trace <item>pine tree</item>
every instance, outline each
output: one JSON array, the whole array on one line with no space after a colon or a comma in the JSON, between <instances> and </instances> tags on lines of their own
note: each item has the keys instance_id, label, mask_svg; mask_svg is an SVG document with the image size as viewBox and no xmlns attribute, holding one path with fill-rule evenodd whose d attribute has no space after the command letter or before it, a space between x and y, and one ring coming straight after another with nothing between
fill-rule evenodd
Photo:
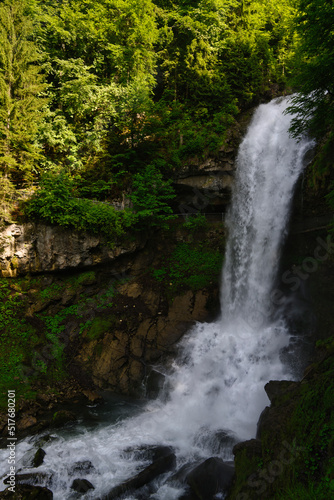
<instances>
[{"instance_id":1,"label":"pine tree","mask_svg":"<svg viewBox=\"0 0 334 500\"><path fill-rule=\"evenodd\" d=\"M0 173L10 180L21 181L31 178L39 155L39 149L34 140L39 123L42 117L41 110L45 100L40 95L44 87L39 65L40 57L37 47L32 38L34 28L32 18L29 12L29 3L24 0L5 0L0 6Z\"/></svg>"}]
</instances>

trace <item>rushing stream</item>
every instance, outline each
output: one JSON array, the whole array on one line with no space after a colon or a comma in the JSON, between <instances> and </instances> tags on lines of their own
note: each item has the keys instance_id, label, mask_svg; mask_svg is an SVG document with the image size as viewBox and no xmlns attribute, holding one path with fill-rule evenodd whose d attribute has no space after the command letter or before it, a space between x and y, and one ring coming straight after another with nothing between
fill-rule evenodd
<instances>
[{"instance_id":1,"label":"rushing stream","mask_svg":"<svg viewBox=\"0 0 334 500\"><path fill-rule=\"evenodd\" d=\"M84 498L98 498L145 466L147 462L133 451L142 445L161 444L173 447L177 456L177 468L189 462L218 455L225 460L231 460L233 443L254 437L260 412L269 403L263 387L270 379L294 378L293 367L284 365L280 355L283 348L289 344L290 336L279 308L280 298L273 290L278 270L281 246L285 236L294 187L303 167L303 159L312 142L306 139L296 143L288 134L290 117L283 114L288 99L279 99L258 108L239 150L237 174L231 207L227 219L229 235L223 272L221 299L222 307L220 318L215 323L198 324L186 335L181 344L179 357L175 362L164 391L158 399L140 406L133 404L132 413L118 414L107 423L88 427L83 424L74 429L56 433L57 439L43 445L46 454L43 465L37 470L53 473L52 488L55 500L72 499L70 487L73 477L68 473L75 462L89 460L95 467L85 477L97 488L91 493L87 493ZM183 489L169 484L165 475L156 481L156 491L146 498L160 500L177 500ZM23 456L33 444L27 440L17 445L18 458ZM1 450L0 460L5 463L5 452Z\"/></svg>"}]
</instances>

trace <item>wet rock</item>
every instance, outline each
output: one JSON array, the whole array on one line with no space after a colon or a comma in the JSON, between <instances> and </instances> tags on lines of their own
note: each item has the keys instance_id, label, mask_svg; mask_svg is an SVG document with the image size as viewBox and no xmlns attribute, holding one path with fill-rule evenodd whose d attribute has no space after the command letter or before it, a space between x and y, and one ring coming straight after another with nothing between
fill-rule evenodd
<instances>
[{"instance_id":1,"label":"wet rock","mask_svg":"<svg viewBox=\"0 0 334 500\"><path fill-rule=\"evenodd\" d=\"M156 453L161 455L154 462L134 477L129 479L123 483L111 489L108 495L104 496L101 500L115 500L125 493L138 489L148 484L160 475L173 469L176 464L176 458L174 453L167 453L167 447L156 447Z\"/></svg>"},{"instance_id":2,"label":"wet rock","mask_svg":"<svg viewBox=\"0 0 334 500\"><path fill-rule=\"evenodd\" d=\"M79 493L85 493L91 489L95 489L93 485L87 480L85 479L77 478L72 482L71 489Z\"/></svg>"},{"instance_id":3,"label":"wet rock","mask_svg":"<svg viewBox=\"0 0 334 500\"><path fill-rule=\"evenodd\" d=\"M163 387L165 380L165 375L153 369L152 369L147 378L146 383L146 395L149 399L153 399L157 398Z\"/></svg>"},{"instance_id":4,"label":"wet rock","mask_svg":"<svg viewBox=\"0 0 334 500\"><path fill-rule=\"evenodd\" d=\"M17 426L18 430L23 431L36 425L37 421L36 417L32 415L27 414L23 414L21 418L18 421Z\"/></svg>"},{"instance_id":5,"label":"wet rock","mask_svg":"<svg viewBox=\"0 0 334 500\"><path fill-rule=\"evenodd\" d=\"M36 452L34 456L32 464L35 468L39 467L43 463L46 452L41 448L39 448Z\"/></svg>"},{"instance_id":6,"label":"wet rock","mask_svg":"<svg viewBox=\"0 0 334 500\"><path fill-rule=\"evenodd\" d=\"M79 474L87 474L91 473L95 471L95 467L93 466L92 462L87 460L88 461L82 461L74 463L68 470L68 474L72 476L72 475Z\"/></svg>"},{"instance_id":7,"label":"wet rock","mask_svg":"<svg viewBox=\"0 0 334 500\"><path fill-rule=\"evenodd\" d=\"M53 500L53 493L48 489L44 487L35 486L29 485L25 485L27 484L21 485L17 484L15 487L15 493L10 489L11 487L7 488L4 492L0 492L0 499L13 500L13 499L18 500Z\"/></svg>"},{"instance_id":8,"label":"wet rock","mask_svg":"<svg viewBox=\"0 0 334 500\"><path fill-rule=\"evenodd\" d=\"M43 449L39 447L36 452L35 448L30 450L26 453L23 456L18 462L17 466L28 467L32 467L36 468L40 466L43 462L46 453Z\"/></svg>"},{"instance_id":9,"label":"wet rock","mask_svg":"<svg viewBox=\"0 0 334 500\"><path fill-rule=\"evenodd\" d=\"M299 388L300 384L296 382L290 381L269 381L265 386L265 390L271 403L274 405L278 402L277 401L286 395L290 399L291 393Z\"/></svg>"},{"instance_id":10,"label":"wet rock","mask_svg":"<svg viewBox=\"0 0 334 500\"><path fill-rule=\"evenodd\" d=\"M196 444L200 446L201 448L208 447L213 455L218 455L227 448L231 449L237 443L237 439L233 432L224 430L219 430L215 432L210 431L207 427L203 426L196 437Z\"/></svg>"},{"instance_id":11,"label":"wet rock","mask_svg":"<svg viewBox=\"0 0 334 500\"><path fill-rule=\"evenodd\" d=\"M186 477L186 481L190 488L196 499L201 500L211 500L214 496L216 494L221 492L226 493L231 485L234 475L234 468L231 466L224 463L221 459L213 457L208 459L193 469Z\"/></svg>"},{"instance_id":12,"label":"wet rock","mask_svg":"<svg viewBox=\"0 0 334 500\"><path fill-rule=\"evenodd\" d=\"M86 389L82 391L83 395L88 399L90 403L99 403L103 401L103 398L97 393L89 389Z\"/></svg>"},{"instance_id":13,"label":"wet rock","mask_svg":"<svg viewBox=\"0 0 334 500\"><path fill-rule=\"evenodd\" d=\"M220 430L215 433L212 439L213 443L210 443L210 449L211 447L213 453L217 454L221 453L224 449L228 448L232 448L237 442L237 439L233 433L222 430Z\"/></svg>"},{"instance_id":14,"label":"wet rock","mask_svg":"<svg viewBox=\"0 0 334 500\"><path fill-rule=\"evenodd\" d=\"M185 484L188 474L194 469L201 464L201 461L195 461L197 462L193 462L185 464L171 476L168 479L168 483L175 484Z\"/></svg>"},{"instance_id":15,"label":"wet rock","mask_svg":"<svg viewBox=\"0 0 334 500\"><path fill-rule=\"evenodd\" d=\"M245 452L248 457L250 458L253 456L262 456L262 452L261 441L258 439L252 439L242 442L241 442L235 445L233 449L233 452L236 457L240 452Z\"/></svg>"},{"instance_id":16,"label":"wet rock","mask_svg":"<svg viewBox=\"0 0 334 500\"><path fill-rule=\"evenodd\" d=\"M61 427L67 423L76 421L77 420L76 415L72 412L65 410L60 410L54 414L52 420L52 424L56 427Z\"/></svg>"}]
</instances>

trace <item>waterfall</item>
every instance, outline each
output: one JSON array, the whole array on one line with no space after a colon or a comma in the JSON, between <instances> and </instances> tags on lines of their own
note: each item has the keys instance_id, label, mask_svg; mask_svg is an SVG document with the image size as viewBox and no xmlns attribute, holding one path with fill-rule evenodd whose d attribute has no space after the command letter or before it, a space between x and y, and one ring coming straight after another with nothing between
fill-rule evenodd
<instances>
[{"instance_id":1,"label":"waterfall","mask_svg":"<svg viewBox=\"0 0 334 500\"><path fill-rule=\"evenodd\" d=\"M92 494L87 493L85 498L95 498L108 492L114 486L135 474L141 464L132 452L124 452L142 445L159 444L170 445L175 449L179 466L192 461L218 455L224 459L232 459L232 443L254 437L260 412L269 403L263 387L268 380L290 378L294 375L281 359L280 352L289 342L289 333L283 319L278 313L277 300L273 289L278 270L280 251L287 229L289 212L295 184L302 170L304 154L313 145L307 138L297 142L287 134L291 118L283 113L288 104L288 99L277 99L258 108L240 148L237 161L237 172L231 207L227 218L228 238L221 290L221 316L213 323L198 324L182 339L179 356L168 379L168 388L160 398L136 409L136 415L88 430L82 426L76 432L59 435L58 439L43 446L46 454L42 469L53 473L54 500L70 498L71 478L68 473L73 462L91 460L95 469L88 479L97 487ZM163 482L150 498L160 500L176 500L181 492ZM32 446L26 441L18 445L17 450L22 455Z\"/></svg>"}]
</instances>

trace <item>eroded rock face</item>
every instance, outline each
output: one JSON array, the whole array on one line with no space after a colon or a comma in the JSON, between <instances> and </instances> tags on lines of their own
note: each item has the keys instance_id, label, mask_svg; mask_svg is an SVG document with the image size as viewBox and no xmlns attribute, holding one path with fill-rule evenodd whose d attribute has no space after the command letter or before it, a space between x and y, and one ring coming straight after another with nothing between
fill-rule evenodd
<instances>
[{"instance_id":1,"label":"eroded rock face","mask_svg":"<svg viewBox=\"0 0 334 500\"><path fill-rule=\"evenodd\" d=\"M182 168L174 182L175 189L178 195L179 209L181 213L192 207L198 210L209 212L213 210L218 211L225 211L226 208L230 201L235 171L235 150L231 148L226 151L222 150L216 158L209 158L200 164L195 160Z\"/></svg>"},{"instance_id":2,"label":"eroded rock face","mask_svg":"<svg viewBox=\"0 0 334 500\"><path fill-rule=\"evenodd\" d=\"M91 234L79 233L73 230L37 223L25 223L21 225L13 224L0 231L0 277L14 277L30 273L57 271L87 267L110 262L122 255L132 253L143 245L140 241L127 238L126 244L117 244L112 248L106 245L102 238Z\"/></svg>"},{"instance_id":3,"label":"eroded rock face","mask_svg":"<svg viewBox=\"0 0 334 500\"><path fill-rule=\"evenodd\" d=\"M132 301L124 301L124 313L117 314L115 323L103 334L102 338L90 340L84 335L83 343L77 356L75 362L89 371L95 384L100 388L107 387L128 394L133 394L138 392L145 377L149 375L151 365L157 362L164 356L175 353L175 346L180 339L191 327L197 321L203 321L209 317L208 302L212 300L213 291L203 290L196 292L189 291L182 295L176 297L166 305L163 312L159 310L160 296L149 289L141 289L141 285L135 281L122 287L123 297L136 299Z\"/></svg>"},{"instance_id":4,"label":"eroded rock face","mask_svg":"<svg viewBox=\"0 0 334 500\"><path fill-rule=\"evenodd\" d=\"M239 116L238 120L230 128L225 138L225 142L215 154L212 154L204 160L197 157L189 158L185 164L179 169L174 180L174 185L177 195L177 208L180 213L186 213L199 210L208 213L224 213L230 203L232 187L236 168L236 156L241 139L251 119L252 109Z\"/></svg>"}]
</instances>

